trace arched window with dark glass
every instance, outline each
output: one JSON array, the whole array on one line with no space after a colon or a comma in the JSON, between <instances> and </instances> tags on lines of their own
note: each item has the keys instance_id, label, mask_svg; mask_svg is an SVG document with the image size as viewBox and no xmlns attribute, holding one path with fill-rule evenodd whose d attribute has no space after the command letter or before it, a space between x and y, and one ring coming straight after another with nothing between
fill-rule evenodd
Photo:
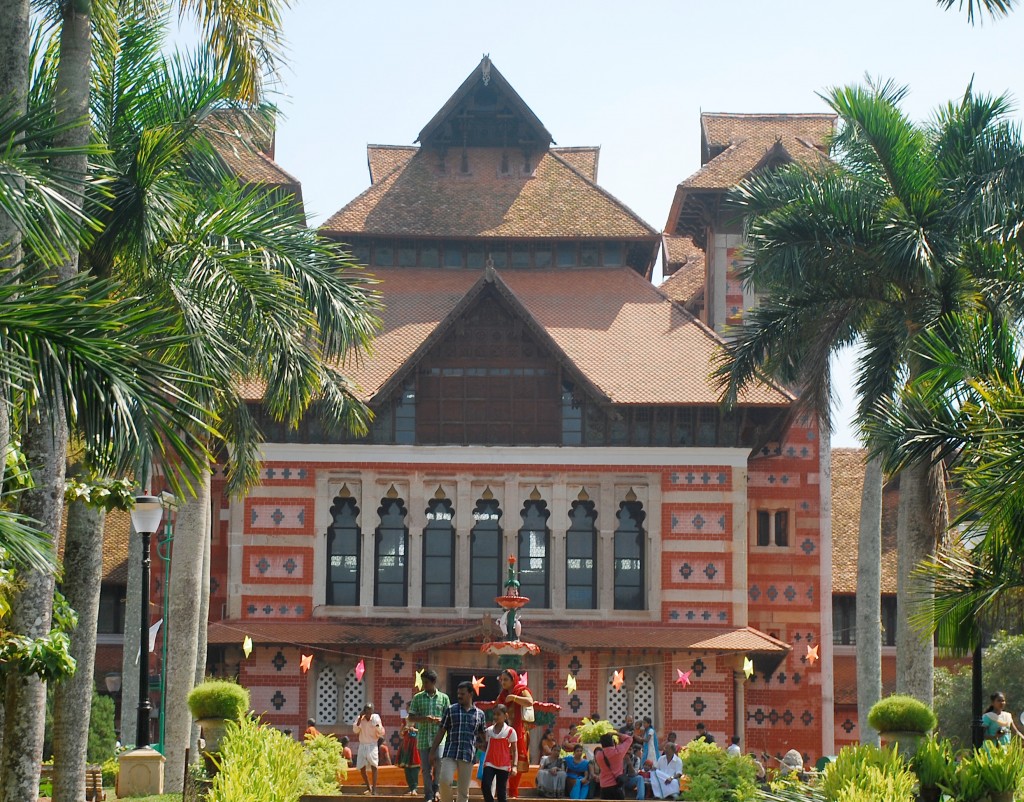
<instances>
[{"instance_id":1,"label":"arched window with dark glass","mask_svg":"<svg viewBox=\"0 0 1024 802\"><path fill-rule=\"evenodd\" d=\"M470 536L470 607L494 607L496 596L501 595L502 565L502 532L499 526L501 511L497 501L493 499L481 499L477 503L473 513L474 524Z\"/></svg>"},{"instance_id":2,"label":"arched window with dark glass","mask_svg":"<svg viewBox=\"0 0 1024 802\"><path fill-rule=\"evenodd\" d=\"M530 599L530 606L534 608L550 608L549 571L550 530L547 525L550 512L545 501L532 497L525 503L520 515L524 523L518 533L518 578L520 582L520 593Z\"/></svg>"},{"instance_id":3,"label":"arched window with dark glass","mask_svg":"<svg viewBox=\"0 0 1024 802\"><path fill-rule=\"evenodd\" d=\"M455 551L455 532L453 524L453 505L449 499L431 499L426 510L426 525L423 532L422 607L453 607L455 603L454 595L455 569L454 555Z\"/></svg>"},{"instance_id":4,"label":"arched window with dark glass","mask_svg":"<svg viewBox=\"0 0 1024 802\"><path fill-rule=\"evenodd\" d=\"M572 504L569 516L570 523L566 533L566 609L597 609L597 592L596 555L597 541L596 520L597 514L594 503L588 500L576 500Z\"/></svg>"},{"instance_id":5,"label":"arched window with dark glass","mask_svg":"<svg viewBox=\"0 0 1024 802\"><path fill-rule=\"evenodd\" d=\"M343 495L336 498L331 509L332 523L328 529L327 540L327 556L328 560L326 594L326 604L353 606L359 605L359 577L361 532L358 523L359 509L353 496Z\"/></svg>"},{"instance_id":6,"label":"arched window with dark glass","mask_svg":"<svg viewBox=\"0 0 1024 802\"><path fill-rule=\"evenodd\" d=\"M630 492L627 500L620 503L617 515L618 524L614 534L614 610L645 610L644 552L645 540L644 531L642 526L645 516L642 505Z\"/></svg>"},{"instance_id":7,"label":"arched window with dark glass","mask_svg":"<svg viewBox=\"0 0 1024 802\"><path fill-rule=\"evenodd\" d=\"M402 499L393 497L382 499L381 507L377 510L379 525L375 533L375 574L374 605L379 606L407 606L407 567L408 529L405 523L407 512Z\"/></svg>"}]
</instances>

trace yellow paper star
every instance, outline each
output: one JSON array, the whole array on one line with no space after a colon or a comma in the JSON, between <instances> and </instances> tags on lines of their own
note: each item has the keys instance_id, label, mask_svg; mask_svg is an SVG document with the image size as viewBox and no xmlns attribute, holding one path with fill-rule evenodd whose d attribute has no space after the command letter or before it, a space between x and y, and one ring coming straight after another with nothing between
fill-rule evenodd
<instances>
[{"instance_id":1,"label":"yellow paper star","mask_svg":"<svg viewBox=\"0 0 1024 802\"><path fill-rule=\"evenodd\" d=\"M472 684L475 694L479 696L485 684L485 680L483 678L479 678L474 675L472 678Z\"/></svg>"},{"instance_id":2,"label":"yellow paper star","mask_svg":"<svg viewBox=\"0 0 1024 802\"><path fill-rule=\"evenodd\" d=\"M749 657L745 657L743 664L743 671L746 677L749 678L753 675L754 671L754 667L753 662Z\"/></svg>"},{"instance_id":3,"label":"yellow paper star","mask_svg":"<svg viewBox=\"0 0 1024 802\"><path fill-rule=\"evenodd\" d=\"M575 676L573 674L569 673L566 680L565 687L570 693L574 693L577 689L577 684Z\"/></svg>"},{"instance_id":4,"label":"yellow paper star","mask_svg":"<svg viewBox=\"0 0 1024 802\"><path fill-rule=\"evenodd\" d=\"M617 670L613 672L613 677L611 681L612 686L616 691L620 690L624 682L624 670Z\"/></svg>"},{"instance_id":5,"label":"yellow paper star","mask_svg":"<svg viewBox=\"0 0 1024 802\"><path fill-rule=\"evenodd\" d=\"M303 673L307 672L310 668L313 657L312 653L308 655L300 654L300 667Z\"/></svg>"},{"instance_id":6,"label":"yellow paper star","mask_svg":"<svg viewBox=\"0 0 1024 802\"><path fill-rule=\"evenodd\" d=\"M813 665L816 660L819 659L818 651L819 647L816 645L812 647L808 644L807 649L806 659L808 664Z\"/></svg>"},{"instance_id":7,"label":"yellow paper star","mask_svg":"<svg viewBox=\"0 0 1024 802\"><path fill-rule=\"evenodd\" d=\"M249 657L253 649L253 642L250 636L246 635L243 641L242 648L245 658Z\"/></svg>"},{"instance_id":8,"label":"yellow paper star","mask_svg":"<svg viewBox=\"0 0 1024 802\"><path fill-rule=\"evenodd\" d=\"M423 686L422 680L422 676L424 669L420 669L415 672L414 686L416 690L422 690Z\"/></svg>"}]
</instances>

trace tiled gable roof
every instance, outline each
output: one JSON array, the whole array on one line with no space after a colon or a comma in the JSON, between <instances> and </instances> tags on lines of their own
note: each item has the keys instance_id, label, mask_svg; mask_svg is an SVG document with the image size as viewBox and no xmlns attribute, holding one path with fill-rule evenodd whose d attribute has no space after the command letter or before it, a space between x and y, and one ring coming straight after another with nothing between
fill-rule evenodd
<instances>
[{"instance_id":1,"label":"tiled gable roof","mask_svg":"<svg viewBox=\"0 0 1024 802\"><path fill-rule=\"evenodd\" d=\"M602 269L495 271L494 283L550 342L554 353L569 361L586 381L610 403L653 405L714 405L720 396L708 375L721 342L716 335L629 268ZM422 353L480 278L480 272L421 269L376 270L377 287L383 299L382 328L372 345L371 354L344 368L364 399L371 400L418 353ZM784 406L791 402L791 395L774 387L759 385L744 390L739 403L749 405Z\"/></svg>"},{"instance_id":2,"label":"tiled gable roof","mask_svg":"<svg viewBox=\"0 0 1024 802\"><path fill-rule=\"evenodd\" d=\"M712 159L679 185L684 188L726 190L736 186L771 158L787 162L795 162L814 166L827 164L827 157L807 140L794 138L778 139L766 129L763 133L733 142L719 155Z\"/></svg>"},{"instance_id":3,"label":"tiled gable roof","mask_svg":"<svg viewBox=\"0 0 1024 802\"><path fill-rule=\"evenodd\" d=\"M663 235L663 272L668 276L659 287L662 292L674 301L682 304L692 311L691 305L701 306L705 283L705 252L688 237L683 236Z\"/></svg>"},{"instance_id":4,"label":"tiled gable roof","mask_svg":"<svg viewBox=\"0 0 1024 802\"><path fill-rule=\"evenodd\" d=\"M702 141L707 149L722 148L734 143L752 138L791 139L802 139L819 148L823 148L834 129L836 115L830 113L784 114L740 114L707 112L701 114Z\"/></svg>"},{"instance_id":5,"label":"tiled gable roof","mask_svg":"<svg viewBox=\"0 0 1024 802\"><path fill-rule=\"evenodd\" d=\"M858 542L861 500L867 453L866 449L836 448L832 450L832 488L833 594L855 594L857 582ZM884 487L882 505L882 592L895 594L897 589L896 574L896 518L898 502L898 484L890 482Z\"/></svg>"},{"instance_id":6,"label":"tiled gable roof","mask_svg":"<svg viewBox=\"0 0 1024 802\"><path fill-rule=\"evenodd\" d=\"M591 181L596 183L600 150L599 146L587 147L551 147L551 152L573 167Z\"/></svg>"},{"instance_id":7,"label":"tiled gable roof","mask_svg":"<svg viewBox=\"0 0 1024 802\"><path fill-rule=\"evenodd\" d=\"M399 167L403 166L418 152L419 148L414 146L367 145L367 154L371 185L376 183Z\"/></svg>"},{"instance_id":8,"label":"tiled gable roof","mask_svg":"<svg viewBox=\"0 0 1024 802\"><path fill-rule=\"evenodd\" d=\"M421 150L401 164L328 219L321 230L332 235L369 234L394 237L511 238L653 238L657 233L637 215L582 174L556 152L543 152L530 176L519 172L522 158L510 152L510 174L501 175L502 149L490 148L469 148L466 153L471 172L462 174L459 155L451 152L442 171L437 153Z\"/></svg>"}]
</instances>

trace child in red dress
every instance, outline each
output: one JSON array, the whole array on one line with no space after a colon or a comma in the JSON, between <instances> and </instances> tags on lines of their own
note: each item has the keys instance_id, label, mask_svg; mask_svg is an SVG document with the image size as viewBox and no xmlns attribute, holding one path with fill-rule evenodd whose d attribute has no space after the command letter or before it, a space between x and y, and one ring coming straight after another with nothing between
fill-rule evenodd
<instances>
[{"instance_id":1,"label":"child in red dress","mask_svg":"<svg viewBox=\"0 0 1024 802\"><path fill-rule=\"evenodd\" d=\"M492 791L492 780L494 783L498 802L506 802L507 794L507 782L510 775L517 773L517 735L514 729L507 724L508 711L504 704L496 704L493 709L493 725L484 731L487 743L483 760L484 766L481 781L483 795L486 802L494 802Z\"/></svg>"}]
</instances>

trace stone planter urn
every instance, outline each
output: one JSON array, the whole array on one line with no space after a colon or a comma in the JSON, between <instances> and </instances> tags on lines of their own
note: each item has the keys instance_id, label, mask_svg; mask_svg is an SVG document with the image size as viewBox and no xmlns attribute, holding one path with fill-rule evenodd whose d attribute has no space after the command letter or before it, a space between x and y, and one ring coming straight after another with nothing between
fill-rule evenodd
<instances>
[{"instance_id":1,"label":"stone planter urn","mask_svg":"<svg viewBox=\"0 0 1024 802\"><path fill-rule=\"evenodd\" d=\"M880 732L879 737L884 744L897 747L900 755L910 758L915 754L922 740L926 737L925 733L910 731L894 731L890 732Z\"/></svg>"}]
</instances>

